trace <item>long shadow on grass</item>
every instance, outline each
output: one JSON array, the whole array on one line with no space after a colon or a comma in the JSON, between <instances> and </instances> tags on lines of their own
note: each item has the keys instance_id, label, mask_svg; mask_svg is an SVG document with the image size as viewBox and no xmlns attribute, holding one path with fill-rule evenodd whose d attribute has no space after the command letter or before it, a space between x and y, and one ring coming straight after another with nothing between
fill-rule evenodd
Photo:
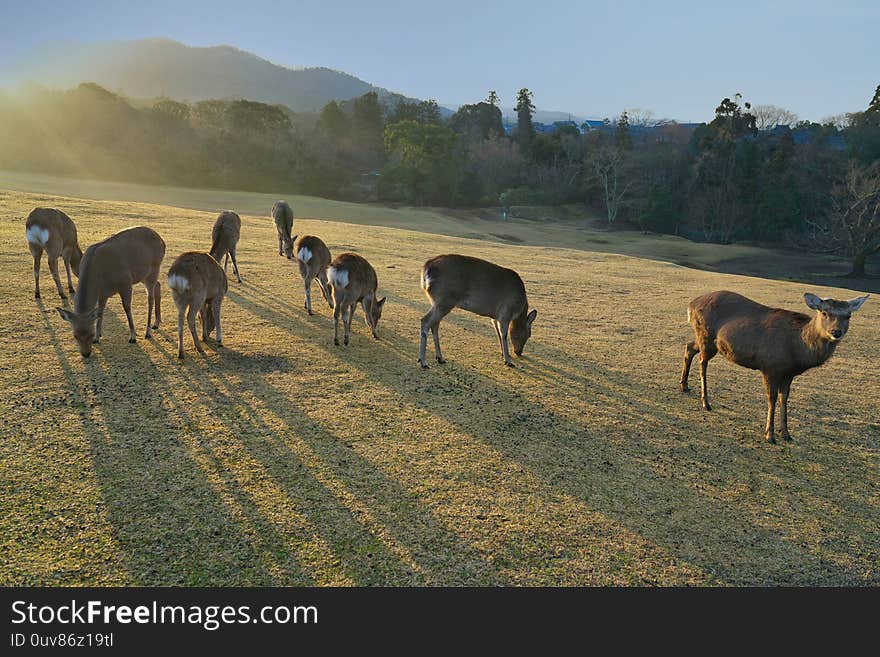
<instances>
[{"instance_id":1,"label":"long shadow on grass","mask_svg":"<svg viewBox=\"0 0 880 657\"><path fill-rule=\"evenodd\" d=\"M481 585L506 583L504 579L481 554L443 527L417 499L355 450L350 442L335 435L309 417L308 412L275 389L258 368L242 367L249 359L225 349L219 353L220 362L207 364L198 359L186 359L178 368L179 377L162 382L170 389L181 385L198 393L213 415L263 467L312 525L343 565L345 573L356 585L409 584ZM284 426L280 429L265 419L262 410L243 400L236 388L247 388ZM156 344L170 361L177 361L176 354ZM232 370L241 382L231 383L223 370Z\"/></svg>"},{"instance_id":2,"label":"long shadow on grass","mask_svg":"<svg viewBox=\"0 0 880 657\"><path fill-rule=\"evenodd\" d=\"M383 367L377 368L364 350L332 347L327 321L316 323L306 316L278 306L271 294L257 288L248 299L232 292L229 299L255 315L308 340L332 357L344 359L413 405L447 421L474 438L492 446L534 472L552 486L576 498L685 561L701 568L713 580L731 583L772 584L844 584L865 582L865 572L830 562L775 531L757 525L750 516L697 491L687 483L662 474L639 460L638 436L631 433L634 420L644 420L643 412L656 413L655 403L646 401L643 410L622 402L619 391L606 387L604 394L616 403L609 413L618 420L592 429L588 417L581 424L558 414L516 392L517 378L531 376L531 367L510 371L511 383L507 387L466 368L451 364L422 373L416 369L413 336L396 335L386 324L380 329L383 339L371 347L383 352ZM636 399L645 399L637 393L638 383L589 362L591 393L601 389L603 378L626 386ZM694 464L705 457L692 439L682 433L683 455L690 450ZM557 385L576 385L587 392L583 382L562 372ZM468 404L448 406L446 392L466 396ZM544 358L554 350L536 340L530 347ZM354 344L370 338L361 330L352 332ZM791 473L786 473L792 487L800 486ZM487 349L496 347L490 340Z\"/></svg>"},{"instance_id":3,"label":"long shadow on grass","mask_svg":"<svg viewBox=\"0 0 880 657\"><path fill-rule=\"evenodd\" d=\"M273 581L234 519L224 507L207 478L188 453L179 435L184 428L170 417L156 388L158 371L139 345L126 344L127 327L111 311L105 314L105 338L85 364L85 379L75 373L68 358L74 339L66 334L63 346L47 312L43 311L46 328L71 392L77 397L84 434L89 441L93 463L110 523L124 555L124 564L134 585L172 585L269 584Z\"/></svg>"}]
</instances>

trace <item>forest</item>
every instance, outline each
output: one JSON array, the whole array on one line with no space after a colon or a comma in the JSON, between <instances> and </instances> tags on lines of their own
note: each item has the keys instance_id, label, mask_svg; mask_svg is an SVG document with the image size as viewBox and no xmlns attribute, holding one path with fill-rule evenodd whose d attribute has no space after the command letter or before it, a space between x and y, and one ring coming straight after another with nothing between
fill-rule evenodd
<instances>
[{"instance_id":1,"label":"forest","mask_svg":"<svg viewBox=\"0 0 880 657\"><path fill-rule=\"evenodd\" d=\"M0 94L0 168L156 184L309 194L347 200L452 207L498 207L515 214L517 206L587 205L610 227L631 228L713 242L756 241L843 255L852 260L852 276L866 276L866 263L880 248L880 85L862 110L816 122L800 121L789 111L770 105L753 106L739 95L720 100L712 121L694 126L654 118L650 111L627 111L598 125L561 122L549 127L533 123L534 97L526 88L516 98L516 124L504 126L498 95L491 91L485 100L462 106L446 119L435 100L383 104L376 93L325 105L319 113L295 113L287 107L240 99L208 100L186 103L166 98L148 101L124 98L90 82L66 91L33 88L21 94Z\"/></svg>"}]
</instances>

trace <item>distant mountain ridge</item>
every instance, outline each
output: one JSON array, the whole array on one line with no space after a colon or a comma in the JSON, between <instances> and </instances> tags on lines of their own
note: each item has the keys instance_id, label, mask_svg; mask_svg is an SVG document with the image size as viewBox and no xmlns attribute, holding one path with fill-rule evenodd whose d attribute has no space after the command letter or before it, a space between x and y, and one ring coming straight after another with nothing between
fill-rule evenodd
<instances>
[{"instance_id":1,"label":"distant mountain ridge","mask_svg":"<svg viewBox=\"0 0 880 657\"><path fill-rule=\"evenodd\" d=\"M348 100L375 91L383 102L393 105L402 100L414 100L369 83L347 73L323 67L292 68L275 64L256 55L227 45L195 47L164 38L129 41L111 41L88 44L64 43L41 48L37 60L26 62L8 80L13 83L32 82L52 87L73 87L84 81L94 82L110 90L135 98L167 97L189 102L214 98L240 98L272 104L283 104L298 112L315 112L332 100Z\"/></svg>"}]
</instances>

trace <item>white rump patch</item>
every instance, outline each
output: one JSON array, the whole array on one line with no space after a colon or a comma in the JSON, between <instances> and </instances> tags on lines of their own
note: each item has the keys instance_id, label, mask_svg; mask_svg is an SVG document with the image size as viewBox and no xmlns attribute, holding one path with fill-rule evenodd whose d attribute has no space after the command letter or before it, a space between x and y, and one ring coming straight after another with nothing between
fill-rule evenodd
<instances>
[{"instance_id":1,"label":"white rump patch","mask_svg":"<svg viewBox=\"0 0 880 657\"><path fill-rule=\"evenodd\" d=\"M428 290L432 282L429 276L423 271L421 278L421 286L423 290Z\"/></svg>"},{"instance_id":2,"label":"white rump patch","mask_svg":"<svg viewBox=\"0 0 880 657\"><path fill-rule=\"evenodd\" d=\"M169 276L168 282L168 286L172 289L178 292L182 292L189 289L190 285L188 279L181 275L177 274L173 274Z\"/></svg>"},{"instance_id":3,"label":"white rump patch","mask_svg":"<svg viewBox=\"0 0 880 657\"><path fill-rule=\"evenodd\" d=\"M304 263L308 263L312 257L312 253L308 247L302 247L297 254L297 259Z\"/></svg>"},{"instance_id":4,"label":"white rump patch","mask_svg":"<svg viewBox=\"0 0 880 657\"><path fill-rule=\"evenodd\" d=\"M26 230L26 239L29 243L43 247L45 247L49 239L49 230L38 225L33 225Z\"/></svg>"},{"instance_id":5,"label":"white rump patch","mask_svg":"<svg viewBox=\"0 0 880 657\"><path fill-rule=\"evenodd\" d=\"M349 274L347 270L342 269L338 269L334 267L329 267L327 271L328 273L328 278L332 286L339 288L345 288L349 283Z\"/></svg>"}]
</instances>

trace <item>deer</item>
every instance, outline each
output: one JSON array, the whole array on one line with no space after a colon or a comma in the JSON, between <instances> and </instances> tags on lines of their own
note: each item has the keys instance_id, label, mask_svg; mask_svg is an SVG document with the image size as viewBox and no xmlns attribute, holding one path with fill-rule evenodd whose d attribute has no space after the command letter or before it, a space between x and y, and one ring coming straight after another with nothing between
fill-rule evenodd
<instances>
[{"instance_id":1,"label":"deer","mask_svg":"<svg viewBox=\"0 0 880 657\"><path fill-rule=\"evenodd\" d=\"M323 297L332 310L334 306L327 276L327 269L331 261L331 254L326 244L318 237L307 235L300 238L297 242L294 250L305 289L305 307L309 315L313 315L311 299L311 285L313 280L317 280Z\"/></svg>"},{"instance_id":2,"label":"deer","mask_svg":"<svg viewBox=\"0 0 880 657\"><path fill-rule=\"evenodd\" d=\"M48 257L49 268L60 298L64 301L68 298L63 289L58 272L58 257L62 258L66 269L68 290L71 294L75 293L71 277L71 269L78 278L81 259L83 254L79 246L76 226L66 213L53 208L35 208L26 218L26 240L33 259L33 267L35 283L34 299L39 300L41 296L39 283L41 259L44 251Z\"/></svg>"},{"instance_id":3,"label":"deer","mask_svg":"<svg viewBox=\"0 0 880 657\"><path fill-rule=\"evenodd\" d=\"M184 359L183 340L183 329L185 317L197 351L204 356L205 352L196 334L195 321L196 314L200 315L202 327L202 340L207 341L209 334L216 326L216 345L222 347L221 305L228 288L227 276L219 263L211 254L196 252L185 252L176 259L168 271L168 283L178 310L178 359Z\"/></svg>"},{"instance_id":4,"label":"deer","mask_svg":"<svg viewBox=\"0 0 880 657\"><path fill-rule=\"evenodd\" d=\"M274 202L271 213L278 233L279 252L279 256L283 255L289 259L293 259L293 239L291 236L294 217L293 216L293 210L287 202L283 200Z\"/></svg>"},{"instance_id":5,"label":"deer","mask_svg":"<svg viewBox=\"0 0 880 657\"><path fill-rule=\"evenodd\" d=\"M334 345L339 346L338 330L340 315L344 319L344 345L349 345L351 320L357 304L361 302L365 315L366 323L375 339L379 338L377 328L386 299L377 299L377 276L375 270L365 258L353 253L343 253L332 260L327 269L327 278L331 288L334 313Z\"/></svg>"},{"instance_id":6,"label":"deer","mask_svg":"<svg viewBox=\"0 0 880 657\"><path fill-rule=\"evenodd\" d=\"M768 401L768 407L764 438L771 444L775 443L775 412L778 398L781 408L781 437L786 441L792 441L788 426L788 402L792 379L810 369L820 366L829 359L848 330L851 315L868 299L868 295L844 301L820 297L811 293L804 293L805 304L815 312L813 318L803 313L765 306L734 292L716 291L693 299L688 306L688 321L695 333L695 340L686 344L680 385L683 392L688 392L688 379L691 363L696 354L700 353L701 405L707 411L711 410L707 392L707 364L719 352L732 363L761 372Z\"/></svg>"},{"instance_id":7,"label":"deer","mask_svg":"<svg viewBox=\"0 0 880 657\"><path fill-rule=\"evenodd\" d=\"M511 368L515 366L509 354L508 336L513 345L514 352L519 358L530 336L533 323L537 315L536 308L530 311L524 283L517 272L478 258L453 254L435 256L424 263L421 273L421 286L432 305L428 313L421 318L419 363L423 369L428 369L426 358L426 347L428 331L433 335L435 358L440 365L446 363L441 351L439 335L439 323L454 308L460 308L491 319L499 342L504 363Z\"/></svg>"},{"instance_id":8,"label":"deer","mask_svg":"<svg viewBox=\"0 0 880 657\"><path fill-rule=\"evenodd\" d=\"M79 279L72 311L60 307L56 309L64 320L70 323L81 354L85 359L90 356L93 344L98 343L102 336L103 316L108 299L118 293L128 320L130 334L128 342L133 344L137 342L131 311L132 285L141 282L145 285L148 295L148 313L145 338L151 339L151 329L158 329L161 316L161 288L158 280L160 266L165 254L165 243L155 231L147 227L139 226L123 230L102 241L88 247L82 257L79 268ZM151 323L155 306L155 324Z\"/></svg>"},{"instance_id":9,"label":"deer","mask_svg":"<svg viewBox=\"0 0 880 657\"><path fill-rule=\"evenodd\" d=\"M212 229L212 245L209 253L219 263L225 255L224 272L228 270L228 265L231 258L238 283L243 283L237 266L236 249L240 237L241 219L237 213L229 211L222 211L216 220Z\"/></svg>"}]
</instances>

